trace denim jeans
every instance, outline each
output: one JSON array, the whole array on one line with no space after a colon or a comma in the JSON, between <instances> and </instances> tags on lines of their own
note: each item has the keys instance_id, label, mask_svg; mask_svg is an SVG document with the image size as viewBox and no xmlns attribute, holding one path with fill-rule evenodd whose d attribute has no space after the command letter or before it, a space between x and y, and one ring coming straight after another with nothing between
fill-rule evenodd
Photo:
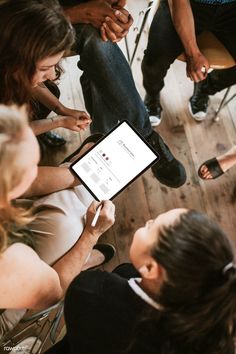
<instances>
[{"instance_id":1,"label":"denim jeans","mask_svg":"<svg viewBox=\"0 0 236 354\"><path fill-rule=\"evenodd\" d=\"M91 25L85 24L74 25L76 32L76 38L75 51L81 56L77 66L84 72L80 78L86 107L92 118L91 130L93 133L98 132L105 133L112 129L119 121L125 119L135 126L140 133L145 137L149 136L152 130L146 109L136 89L130 68L124 56L119 47L115 43L102 41L99 31Z\"/></svg>"},{"instance_id":2,"label":"denim jeans","mask_svg":"<svg viewBox=\"0 0 236 354\"><path fill-rule=\"evenodd\" d=\"M167 0L161 0L160 5L153 19L149 34L148 43L142 63L143 81L144 88L149 95L156 95L160 92L164 85L164 79L170 66L175 60L184 50L182 43L173 25ZM223 5L210 5L198 3L192 0L191 5L194 17L196 34L199 34L204 31L211 31L224 45L236 61L236 2ZM236 65L232 68L223 70L214 70L208 77L206 82L210 95L236 83Z\"/></svg>"}]
</instances>

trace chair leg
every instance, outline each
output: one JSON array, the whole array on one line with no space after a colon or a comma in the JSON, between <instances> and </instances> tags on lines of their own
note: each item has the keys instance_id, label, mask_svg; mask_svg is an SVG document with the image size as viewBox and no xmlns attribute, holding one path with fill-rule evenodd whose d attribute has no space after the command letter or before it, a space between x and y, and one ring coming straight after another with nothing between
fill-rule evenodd
<instances>
[{"instance_id":1,"label":"chair leg","mask_svg":"<svg viewBox=\"0 0 236 354\"><path fill-rule=\"evenodd\" d=\"M134 60L138 47L141 37L144 27L145 27L149 12L150 12L153 2L153 0L151 0L148 5L147 9L145 11L144 17L139 31L136 37L135 42L135 46L132 55L131 59L129 60L130 68L132 65Z\"/></svg>"},{"instance_id":2,"label":"chair leg","mask_svg":"<svg viewBox=\"0 0 236 354\"><path fill-rule=\"evenodd\" d=\"M225 107L230 101L234 99L235 96L236 98L236 93L232 95L224 104Z\"/></svg>"},{"instance_id":3,"label":"chair leg","mask_svg":"<svg viewBox=\"0 0 236 354\"><path fill-rule=\"evenodd\" d=\"M126 35L124 39L125 41L125 45L127 57L128 63L130 63L130 53L129 49L127 36Z\"/></svg>"},{"instance_id":4,"label":"chair leg","mask_svg":"<svg viewBox=\"0 0 236 354\"><path fill-rule=\"evenodd\" d=\"M232 98L227 101L226 100L228 96L231 86L226 90L226 91L221 101L219 106L215 112L213 119L214 123L215 122L219 121L219 114L223 107L230 101L231 101Z\"/></svg>"}]
</instances>

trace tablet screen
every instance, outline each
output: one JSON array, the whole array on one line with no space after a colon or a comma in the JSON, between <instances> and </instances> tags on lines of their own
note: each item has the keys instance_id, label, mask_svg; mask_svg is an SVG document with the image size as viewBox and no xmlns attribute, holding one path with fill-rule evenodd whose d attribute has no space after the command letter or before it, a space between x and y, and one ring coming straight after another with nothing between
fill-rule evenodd
<instances>
[{"instance_id":1,"label":"tablet screen","mask_svg":"<svg viewBox=\"0 0 236 354\"><path fill-rule=\"evenodd\" d=\"M155 162L159 160L159 156L130 124L126 121L123 121L117 126L82 156L69 167L71 169L95 198L99 201L104 200L111 200L130 183Z\"/></svg>"}]
</instances>

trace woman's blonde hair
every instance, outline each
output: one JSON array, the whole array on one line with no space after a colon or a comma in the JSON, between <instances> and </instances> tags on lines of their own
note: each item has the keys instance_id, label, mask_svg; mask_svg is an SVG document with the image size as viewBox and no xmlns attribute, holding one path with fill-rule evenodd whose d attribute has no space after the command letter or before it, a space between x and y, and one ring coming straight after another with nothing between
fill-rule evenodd
<instances>
[{"instance_id":1,"label":"woman's blonde hair","mask_svg":"<svg viewBox=\"0 0 236 354\"><path fill-rule=\"evenodd\" d=\"M20 237L21 235L17 230L26 225L32 218L31 213L27 210L15 206L9 199L9 194L21 181L22 177L24 174L25 164L19 164L22 146L24 143L23 135L28 123L25 107L19 108L14 106L8 107L0 104L0 171L1 169L0 178L0 253L6 249L6 248L11 242L8 237L9 233L13 233L15 237Z\"/></svg>"}]
</instances>

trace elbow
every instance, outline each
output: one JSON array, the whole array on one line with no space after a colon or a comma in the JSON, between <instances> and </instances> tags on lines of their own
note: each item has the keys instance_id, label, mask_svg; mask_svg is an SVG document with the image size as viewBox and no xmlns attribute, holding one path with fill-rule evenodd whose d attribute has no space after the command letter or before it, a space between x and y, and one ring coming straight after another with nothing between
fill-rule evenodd
<instances>
[{"instance_id":1,"label":"elbow","mask_svg":"<svg viewBox=\"0 0 236 354\"><path fill-rule=\"evenodd\" d=\"M56 304L57 303L61 300L62 300L64 293L62 288L58 279L56 282L54 281L49 284L45 284L45 286L38 290L38 291L31 294L31 302L29 299L29 305L31 306L27 306L28 308L36 310L42 310L46 309L51 306Z\"/></svg>"}]
</instances>

